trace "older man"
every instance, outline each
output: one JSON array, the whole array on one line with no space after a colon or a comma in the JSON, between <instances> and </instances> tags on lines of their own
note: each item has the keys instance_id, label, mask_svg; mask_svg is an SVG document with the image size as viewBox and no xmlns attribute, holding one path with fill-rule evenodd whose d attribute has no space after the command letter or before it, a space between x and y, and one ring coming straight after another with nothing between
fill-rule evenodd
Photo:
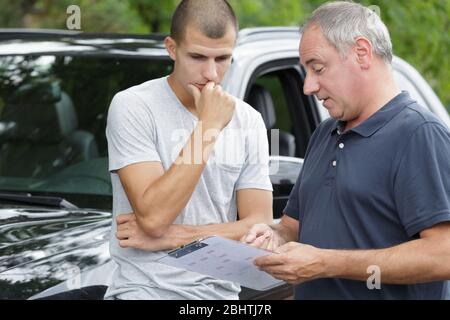
<instances>
[{"instance_id":1,"label":"older man","mask_svg":"<svg viewBox=\"0 0 450 320\"><path fill-rule=\"evenodd\" d=\"M450 273L450 132L436 117L412 100L407 92L401 92L395 82L391 68L392 46L387 28L376 14L362 5L346 2L335 2L320 6L305 24L300 45L301 63L307 72L304 87L305 94L318 96L332 117L320 125L311 139L302 171L292 192L280 224L268 226L263 224L255 225L241 240L256 246L270 249L280 253L257 259L255 263L263 270L280 279L296 284L295 298L302 299L440 299L444 297Z\"/></svg>"}]
</instances>

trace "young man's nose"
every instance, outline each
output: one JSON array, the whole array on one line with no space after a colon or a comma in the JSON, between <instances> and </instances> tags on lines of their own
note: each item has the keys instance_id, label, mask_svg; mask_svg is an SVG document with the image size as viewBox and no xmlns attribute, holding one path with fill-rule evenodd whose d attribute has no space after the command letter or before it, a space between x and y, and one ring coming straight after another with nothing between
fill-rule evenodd
<instances>
[{"instance_id":1,"label":"young man's nose","mask_svg":"<svg viewBox=\"0 0 450 320\"><path fill-rule=\"evenodd\" d=\"M203 76L210 81L212 81L216 80L218 75L217 68L215 61L213 59L212 61L208 60L205 65L203 71Z\"/></svg>"},{"instance_id":2,"label":"young man's nose","mask_svg":"<svg viewBox=\"0 0 450 320\"><path fill-rule=\"evenodd\" d=\"M304 84L303 89L305 95L311 95L316 94L319 90L320 87L316 77L309 74L307 74Z\"/></svg>"}]
</instances>

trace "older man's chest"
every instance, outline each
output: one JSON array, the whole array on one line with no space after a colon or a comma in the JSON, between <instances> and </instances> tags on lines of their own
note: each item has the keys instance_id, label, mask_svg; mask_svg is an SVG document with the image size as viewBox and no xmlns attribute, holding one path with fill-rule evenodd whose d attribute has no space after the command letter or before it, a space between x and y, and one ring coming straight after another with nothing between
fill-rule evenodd
<instances>
[{"instance_id":1,"label":"older man's chest","mask_svg":"<svg viewBox=\"0 0 450 320\"><path fill-rule=\"evenodd\" d=\"M388 141L380 136L375 136L364 138L357 135L335 135L322 140L316 146L312 146L303 168L303 173L300 191L303 199L310 197L317 197L317 193L333 193L336 197L330 198L339 201L365 201L369 199L379 199L386 202L393 202L393 191L396 168L395 160L398 147L394 141Z\"/></svg>"}]
</instances>

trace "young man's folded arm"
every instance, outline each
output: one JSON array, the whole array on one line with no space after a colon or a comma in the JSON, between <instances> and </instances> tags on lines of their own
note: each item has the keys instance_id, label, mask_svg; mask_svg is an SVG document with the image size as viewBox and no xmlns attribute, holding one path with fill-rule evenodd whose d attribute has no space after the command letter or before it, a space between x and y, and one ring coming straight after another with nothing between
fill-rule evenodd
<instances>
[{"instance_id":1,"label":"young man's folded arm","mask_svg":"<svg viewBox=\"0 0 450 320\"><path fill-rule=\"evenodd\" d=\"M272 204L272 192L267 190L257 189L245 189L237 191L237 198L238 220L234 222L194 226L188 225L175 225L177 238L173 245L181 245L197 239L215 235L238 240L249 230L252 225L259 223L264 223L271 224L273 219Z\"/></svg>"},{"instance_id":2,"label":"young man's folded arm","mask_svg":"<svg viewBox=\"0 0 450 320\"><path fill-rule=\"evenodd\" d=\"M192 225L183 225L171 224L162 234L157 237L150 235L144 231L141 223L139 223L137 214L125 214L117 216L118 227L118 231L116 235L119 240L122 247L131 247L149 251L170 250L198 239L214 235L225 237L232 239L239 240L248 230L254 223L266 223L268 224L272 222L272 191L253 189L245 189L237 192L237 208L239 212L239 220L234 222L194 226Z\"/></svg>"}]
</instances>

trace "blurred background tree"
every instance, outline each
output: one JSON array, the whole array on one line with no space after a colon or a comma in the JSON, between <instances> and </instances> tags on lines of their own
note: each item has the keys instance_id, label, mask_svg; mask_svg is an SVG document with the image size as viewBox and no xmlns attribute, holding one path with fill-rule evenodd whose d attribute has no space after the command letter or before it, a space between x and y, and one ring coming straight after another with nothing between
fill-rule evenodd
<instances>
[{"instance_id":1,"label":"blurred background tree","mask_svg":"<svg viewBox=\"0 0 450 320\"><path fill-rule=\"evenodd\" d=\"M0 28L51 28L66 29L66 10L69 5L78 5L81 9L81 24L83 32L111 32L132 33L169 32L171 14L180 0L131 0L125 1L105 0L0 0ZM425 77L440 97L444 104L450 109L450 0L356 0L366 5L379 5L382 18L388 26L392 36L395 54L406 60L417 68ZM269 26L282 25L299 26L310 13L326 0L229 0L238 15L241 28L257 26Z\"/></svg>"}]
</instances>

